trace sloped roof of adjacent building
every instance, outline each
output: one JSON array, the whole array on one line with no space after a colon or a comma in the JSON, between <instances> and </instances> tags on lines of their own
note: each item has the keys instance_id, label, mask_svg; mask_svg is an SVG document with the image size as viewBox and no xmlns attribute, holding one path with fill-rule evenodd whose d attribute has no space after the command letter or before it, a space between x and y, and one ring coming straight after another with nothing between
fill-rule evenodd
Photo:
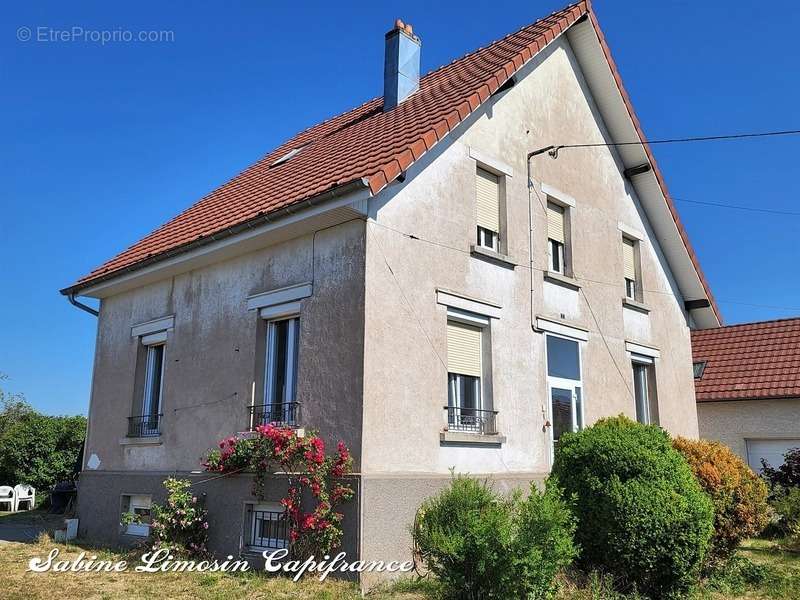
<instances>
[{"instance_id":1,"label":"sloped roof of adjacent building","mask_svg":"<svg viewBox=\"0 0 800 600\"><path fill-rule=\"evenodd\" d=\"M421 77L419 90L396 107L384 113L382 97L376 98L350 111L303 131L142 239L95 269L61 292L70 294L233 233L244 225L261 222L273 215L343 186L364 184L373 195L378 193L445 137L512 77L533 56L577 21L587 16L594 26L625 106L641 140L645 139L588 0L571 5ZM655 173L678 231L718 321L721 317L648 145L644 149ZM296 151L289 161L279 161L292 151Z\"/></svg>"},{"instance_id":2,"label":"sloped roof of adjacent building","mask_svg":"<svg viewBox=\"0 0 800 600\"><path fill-rule=\"evenodd\" d=\"M713 329L696 330L691 333L692 338L693 358L694 362L706 362L701 379L695 379L696 400L700 402L731 400L789 398L800 398L800 318L784 319L727 326Z\"/></svg>"}]
</instances>

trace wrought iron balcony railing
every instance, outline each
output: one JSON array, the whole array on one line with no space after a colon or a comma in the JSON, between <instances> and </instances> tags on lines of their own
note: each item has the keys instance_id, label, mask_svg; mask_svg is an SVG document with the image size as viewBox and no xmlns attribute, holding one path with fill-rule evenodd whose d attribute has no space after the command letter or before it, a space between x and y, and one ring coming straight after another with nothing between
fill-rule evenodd
<instances>
[{"instance_id":1,"label":"wrought iron balcony railing","mask_svg":"<svg viewBox=\"0 0 800 600\"><path fill-rule=\"evenodd\" d=\"M162 414L146 415L128 417L128 437L151 437L160 435L160 421Z\"/></svg>"},{"instance_id":2,"label":"wrought iron balcony railing","mask_svg":"<svg viewBox=\"0 0 800 600\"><path fill-rule=\"evenodd\" d=\"M493 435L497 434L496 420L497 411L491 410L484 410L461 407L447 406L443 408L447 411L447 426L449 431L463 432L489 435Z\"/></svg>"},{"instance_id":3,"label":"wrought iron balcony railing","mask_svg":"<svg viewBox=\"0 0 800 600\"><path fill-rule=\"evenodd\" d=\"M300 421L300 402L285 402L279 403L256 405L250 407L250 429L252 430L261 425L272 424L287 427L297 427Z\"/></svg>"}]
</instances>

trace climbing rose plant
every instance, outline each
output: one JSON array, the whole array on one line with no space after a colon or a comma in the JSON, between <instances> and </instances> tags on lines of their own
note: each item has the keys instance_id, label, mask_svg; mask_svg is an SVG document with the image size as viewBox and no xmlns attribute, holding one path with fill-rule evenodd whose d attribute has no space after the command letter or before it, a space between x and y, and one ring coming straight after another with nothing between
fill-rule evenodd
<instances>
[{"instance_id":1,"label":"climbing rose plant","mask_svg":"<svg viewBox=\"0 0 800 600\"><path fill-rule=\"evenodd\" d=\"M176 555L202 558L208 555L207 547L208 539L208 524L206 512L191 490L191 482L187 480L168 478L163 483L168 492L167 502L162 505L153 505L151 526L152 550L166 548Z\"/></svg>"},{"instance_id":2,"label":"climbing rose plant","mask_svg":"<svg viewBox=\"0 0 800 600\"><path fill-rule=\"evenodd\" d=\"M336 507L353 496L353 487L339 479L352 472L352 459L349 449L339 440L336 453L326 456L324 441L313 431L301 437L291 428L269 424L257 427L253 436L232 436L219 442L219 448L209 451L203 463L206 470L211 472L232 473L247 470L255 473L253 495L264 500L267 479L276 463L287 478L287 494L281 501L289 521L291 549L294 556L324 555L341 544L343 514L336 511ZM313 501L313 509L305 512L302 501L305 492Z\"/></svg>"}]
</instances>

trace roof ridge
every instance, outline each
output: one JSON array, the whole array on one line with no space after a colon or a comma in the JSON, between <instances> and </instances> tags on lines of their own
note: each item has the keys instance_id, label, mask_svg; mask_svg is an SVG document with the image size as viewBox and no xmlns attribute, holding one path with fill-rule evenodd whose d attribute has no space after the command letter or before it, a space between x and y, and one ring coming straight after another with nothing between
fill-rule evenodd
<instances>
[{"instance_id":1,"label":"roof ridge","mask_svg":"<svg viewBox=\"0 0 800 600\"><path fill-rule=\"evenodd\" d=\"M692 331L692 335L697 334L722 331L737 328L747 327L792 321L800 322L800 316L796 316L794 317L787 317L742 323L731 324L717 327L698 329Z\"/></svg>"},{"instance_id":2,"label":"roof ridge","mask_svg":"<svg viewBox=\"0 0 800 600\"><path fill-rule=\"evenodd\" d=\"M586 1L577 1L568 5L561 9L552 12L548 15L535 20L500 38L491 41L484 46L481 46L431 70L423 75L423 78L427 77L468 58L492 46L519 34L525 30L535 26L559 13L566 12L582 4L586 4Z\"/></svg>"}]
</instances>

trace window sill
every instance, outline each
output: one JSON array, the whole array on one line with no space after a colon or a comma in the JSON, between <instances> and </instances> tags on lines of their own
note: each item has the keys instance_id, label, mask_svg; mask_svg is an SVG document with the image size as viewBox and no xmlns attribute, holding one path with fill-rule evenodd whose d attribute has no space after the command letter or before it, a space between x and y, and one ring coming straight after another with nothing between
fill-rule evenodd
<instances>
[{"instance_id":1,"label":"window sill","mask_svg":"<svg viewBox=\"0 0 800 600\"><path fill-rule=\"evenodd\" d=\"M567 276L560 273L548 270L544 272L544 280L575 290L580 290L581 286L575 278Z\"/></svg>"},{"instance_id":2,"label":"window sill","mask_svg":"<svg viewBox=\"0 0 800 600\"><path fill-rule=\"evenodd\" d=\"M513 269L517 266L508 256L487 248L474 244L470 246L470 254L474 257L487 260L495 263L501 266Z\"/></svg>"},{"instance_id":3,"label":"window sill","mask_svg":"<svg viewBox=\"0 0 800 600\"><path fill-rule=\"evenodd\" d=\"M160 445L163 443L159 434L158 436L136 437L127 437L120 439L119 444L123 446L151 446Z\"/></svg>"},{"instance_id":4,"label":"window sill","mask_svg":"<svg viewBox=\"0 0 800 600\"><path fill-rule=\"evenodd\" d=\"M130 524L122 531L122 535L139 538L146 538L150 536L150 525L146 524Z\"/></svg>"},{"instance_id":5,"label":"window sill","mask_svg":"<svg viewBox=\"0 0 800 600\"><path fill-rule=\"evenodd\" d=\"M627 297L622 297L622 306L645 314L649 314L650 308L643 303L640 302Z\"/></svg>"},{"instance_id":6,"label":"window sill","mask_svg":"<svg viewBox=\"0 0 800 600\"><path fill-rule=\"evenodd\" d=\"M440 442L447 444L470 445L484 445L499 446L506 442L506 437L498 434L484 434L450 431L442 431L440 434Z\"/></svg>"}]
</instances>

